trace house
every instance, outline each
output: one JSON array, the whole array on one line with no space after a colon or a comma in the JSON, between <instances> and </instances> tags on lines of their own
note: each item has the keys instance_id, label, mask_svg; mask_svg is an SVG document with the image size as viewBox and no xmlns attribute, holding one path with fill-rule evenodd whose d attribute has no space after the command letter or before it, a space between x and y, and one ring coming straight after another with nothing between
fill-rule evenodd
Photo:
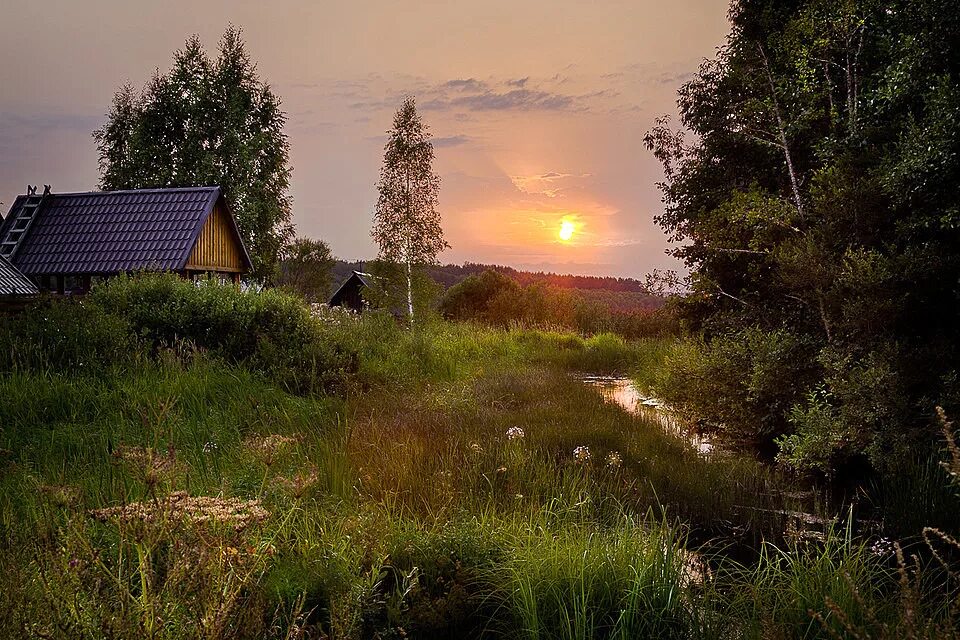
<instances>
[{"instance_id":1,"label":"house","mask_svg":"<svg viewBox=\"0 0 960 640\"><path fill-rule=\"evenodd\" d=\"M363 290L369 288L372 277L370 274L354 271L351 276L344 281L330 299L329 306L339 306L348 308L358 312L363 311L367 306L363 298Z\"/></svg>"},{"instance_id":2,"label":"house","mask_svg":"<svg viewBox=\"0 0 960 640\"><path fill-rule=\"evenodd\" d=\"M47 186L40 195L33 186L23 195L17 197L6 217L0 223L0 255L42 290L64 292L86 292L93 281L121 274L145 270L174 272L184 277L211 275L236 281L251 268L251 260L244 246L235 221L218 186L53 194Z\"/></svg>"},{"instance_id":3,"label":"house","mask_svg":"<svg viewBox=\"0 0 960 640\"><path fill-rule=\"evenodd\" d=\"M0 255L0 309L15 309L34 298L39 292L37 287L8 261Z\"/></svg>"}]
</instances>

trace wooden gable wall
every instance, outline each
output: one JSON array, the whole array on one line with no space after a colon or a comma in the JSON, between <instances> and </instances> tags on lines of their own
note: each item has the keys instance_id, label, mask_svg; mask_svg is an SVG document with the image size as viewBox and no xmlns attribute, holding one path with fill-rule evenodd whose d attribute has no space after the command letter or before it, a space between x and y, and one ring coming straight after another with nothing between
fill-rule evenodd
<instances>
[{"instance_id":1,"label":"wooden gable wall","mask_svg":"<svg viewBox=\"0 0 960 640\"><path fill-rule=\"evenodd\" d=\"M188 270L228 272L242 272L246 271L242 255L242 250L239 239L236 235L229 220L229 215L219 202L206 221L191 252L185 268Z\"/></svg>"}]
</instances>

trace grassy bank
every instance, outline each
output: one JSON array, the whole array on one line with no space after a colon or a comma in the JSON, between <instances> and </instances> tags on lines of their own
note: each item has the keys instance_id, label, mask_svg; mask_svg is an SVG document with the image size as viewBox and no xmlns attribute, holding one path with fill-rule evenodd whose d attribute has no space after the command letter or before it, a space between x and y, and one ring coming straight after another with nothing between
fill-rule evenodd
<instances>
[{"instance_id":1,"label":"grassy bank","mask_svg":"<svg viewBox=\"0 0 960 640\"><path fill-rule=\"evenodd\" d=\"M142 338L122 341L137 355L101 358L94 367L65 367L60 360L20 353L0 379L0 635L7 637L332 637L715 638L744 637L951 637L953 590L942 588L950 573L932 568L900 574L894 547L871 548L843 532L800 546L781 541L793 486L754 461L731 457L702 458L679 439L609 403L570 374L581 371L651 376L664 344L536 331L504 331L437 322L406 331L387 318L371 316L361 321L295 321L344 366L330 392L299 384L274 366L267 346L249 342L245 351L144 344ZM741 566L722 550L737 543L759 551L761 560Z\"/></svg>"}]
</instances>

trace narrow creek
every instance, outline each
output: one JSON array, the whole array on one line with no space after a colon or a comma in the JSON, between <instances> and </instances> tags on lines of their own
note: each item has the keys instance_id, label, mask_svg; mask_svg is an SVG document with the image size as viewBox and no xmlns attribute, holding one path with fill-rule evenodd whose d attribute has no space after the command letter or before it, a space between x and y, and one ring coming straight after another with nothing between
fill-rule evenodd
<instances>
[{"instance_id":1,"label":"narrow creek","mask_svg":"<svg viewBox=\"0 0 960 640\"><path fill-rule=\"evenodd\" d=\"M685 440L702 455L709 455L716 451L714 443L707 437L690 432L673 414L668 407L656 398L642 393L630 378L616 376L584 375L579 378L588 386L595 388L605 400L619 405L629 412L633 413L659 426L666 432Z\"/></svg>"},{"instance_id":2,"label":"narrow creek","mask_svg":"<svg viewBox=\"0 0 960 640\"><path fill-rule=\"evenodd\" d=\"M615 403L626 410L659 427L667 434L677 437L686 442L701 455L705 457L721 456L730 453L708 436L694 433L659 399L641 392L630 378L620 376L600 375L581 375L577 378L589 387L593 388L608 402ZM788 537L823 540L826 529L837 522L837 516L825 517L817 506L817 491L811 487L780 493L781 508L765 510L784 518L784 534Z\"/></svg>"}]
</instances>

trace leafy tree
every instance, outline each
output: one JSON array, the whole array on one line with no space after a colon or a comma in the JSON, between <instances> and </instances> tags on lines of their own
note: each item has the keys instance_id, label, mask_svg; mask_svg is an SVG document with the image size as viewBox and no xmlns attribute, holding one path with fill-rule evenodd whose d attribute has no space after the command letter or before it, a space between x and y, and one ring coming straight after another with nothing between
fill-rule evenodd
<instances>
[{"instance_id":1,"label":"leafy tree","mask_svg":"<svg viewBox=\"0 0 960 640\"><path fill-rule=\"evenodd\" d=\"M324 300L329 296L332 274L336 259L325 242L308 238L298 238L285 248L281 259L277 284L291 288L311 301Z\"/></svg>"},{"instance_id":2,"label":"leafy tree","mask_svg":"<svg viewBox=\"0 0 960 640\"><path fill-rule=\"evenodd\" d=\"M389 131L379 180L377 184L379 195L371 234L379 247L378 259L403 265L406 285L408 319L412 325L414 318L414 270L425 265L437 263L437 255L450 245L444 239L438 205L440 178L432 170L434 152L427 126L423 124L412 96L403 101L394 118L393 126Z\"/></svg>"},{"instance_id":3,"label":"leafy tree","mask_svg":"<svg viewBox=\"0 0 960 640\"><path fill-rule=\"evenodd\" d=\"M703 357L686 357L672 378L703 379L712 372L777 387L778 402L758 404L751 388L713 378L712 385L746 388L753 415L740 420L700 402L699 413L706 422L736 430L743 439L777 439L783 459L800 468L831 469L864 454L878 467L889 466L906 449L930 446L938 436L932 418L935 401L956 407L958 353L955 328L960 316L960 92L960 49L952 43L960 29L960 14L951 0L736 0L731 7L731 31L726 45L679 91L680 130L661 119L645 140L664 167L664 212L656 220L681 246L676 253L691 271L690 294L680 306L688 323L704 335ZM765 345L772 357L789 344L803 344L805 357L780 359L745 357L742 349Z\"/></svg>"},{"instance_id":4,"label":"leafy tree","mask_svg":"<svg viewBox=\"0 0 960 640\"><path fill-rule=\"evenodd\" d=\"M519 320L521 314L519 312L507 315L494 315L491 305L496 298L502 302L509 297L519 302L522 295L522 288L513 278L489 268L479 275L471 275L449 289L440 304L440 310L444 317L455 320L482 320L495 324L507 325L511 320Z\"/></svg>"},{"instance_id":5,"label":"leafy tree","mask_svg":"<svg viewBox=\"0 0 960 640\"><path fill-rule=\"evenodd\" d=\"M367 287L362 290L363 301L369 308L386 311L398 318L408 317L411 298L413 307L418 310L418 318L422 319L436 308L439 300L443 293L443 286L434 279L426 268L412 268L408 287L406 265L402 263L380 260L365 262L364 268L370 276Z\"/></svg>"},{"instance_id":6,"label":"leafy tree","mask_svg":"<svg viewBox=\"0 0 960 640\"><path fill-rule=\"evenodd\" d=\"M254 264L254 275L264 280L275 276L280 252L292 235L291 202L288 194L290 171L288 159L289 145L283 130L286 119L278 97L259 77L238 29L230 26L220 40L218 56L214 61L205 53L197 35L187 40L183 49L175 53L172 68L165 75L158 72L140 93L127 84L117 92L106 124L93 133L100 154L101 188L108 190L213 185L222 187Z\"/></svg>"}]
</instances>

